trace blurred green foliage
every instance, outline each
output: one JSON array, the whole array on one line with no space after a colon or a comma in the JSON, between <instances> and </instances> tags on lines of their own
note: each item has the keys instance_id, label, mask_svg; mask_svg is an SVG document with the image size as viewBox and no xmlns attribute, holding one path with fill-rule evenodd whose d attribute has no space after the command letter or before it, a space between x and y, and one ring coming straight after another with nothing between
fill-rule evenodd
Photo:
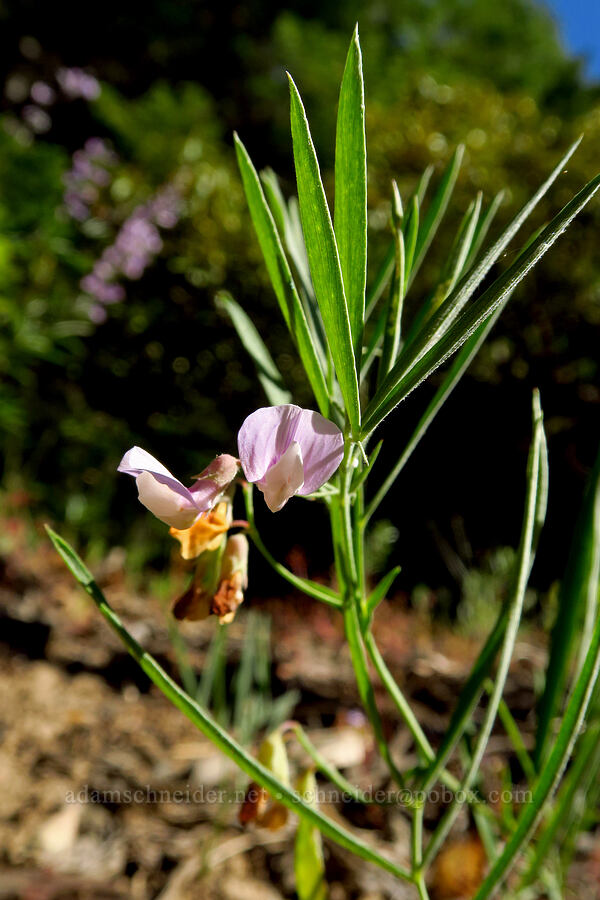
<instances>
[{"instance_id":1,"label":"blurred green foliage","mask_svg":"<svg viewBox=\"0 0 600 900\"><path fill-rule=\"evenodd\" d=\"M231 144L230 125L235 124L259 165L274 164L288 193L292 191L287 92L284 71L288 67L302 91L329 191L334 147L335 107L348 36L356 18L360 21L366 75L370 222L375 262L387 244L390 180L396 178L405 199L429 162L440 172L458 142L466 143L466 154L448 227L416 288L426 294L466 208L479 189L487 203L500 188L506 190L497 228L531 194L578 132L586 137L563 179L542 204L530 228L538 227L595 173L600 152L599 91L581 80L579 63L566 55L550 17L532 0L511 0L499 7L468 0L407 3L373 2L275 7L252 3L245 11L227 5L207 16L199 4L149 4L144 21L144 46L136 39L128 10L79 39L77 53L44 13L37 18L36 51L22 42L23 56L8 61L5 102L0 118L0 421L3 437L5 485L13 492L27 490L35 507L102 543L130 532L132 542L153 548L163 528L146 516L142 524L130 488L113 474L123 450L140 442L181 476L192 475L217 451L234 451L237 425L261 400L250 363L241 352L234 331L212 301L218 289L227 288L254 318L297 402L310 406L310 396L271 295L246 211ZM600 319L600 273L595 253L600 215L597 203L581 217L520 291L471 370L476 379L503 387L511 403L511 382L541 385L549 430L568 436L579 469L587 451L584 439L600 403L596 349ZM90 299L79 285L131 215L167 185L176 190L180 203L177 225L161 231L162 248L140 278L121 280L126 299L106 307L105 323L90 320ZM99 188L86 221L71 219L63 205L64 177L72 165L72 155L92 135L107 140L117 156L110 183ZM53 84L57 67L74 58L103 77L101 94L88 102L60 98L47 110L50 126L40 134L27 124L28 90L37 79ZM24 28L27 3L1 9L13 29Z\"/></svg>"}]
</instances>

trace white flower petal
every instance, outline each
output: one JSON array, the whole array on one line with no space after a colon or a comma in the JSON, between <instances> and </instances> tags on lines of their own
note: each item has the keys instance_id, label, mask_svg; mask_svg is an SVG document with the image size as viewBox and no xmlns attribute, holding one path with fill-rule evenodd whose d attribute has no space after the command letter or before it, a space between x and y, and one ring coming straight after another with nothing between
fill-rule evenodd
<instances>
[{"instance_id":1,"label":"white flower petal","mask_svg":"<svg viewBox=\"0 0 600 900\"><path fill-rule=\"evenodd\" d=\"M142 504L159 519L168 525L180 530L189 528L198 516L199 512L198 508L191 504L179 492L175 491L166 484L160 482L149 472L143 472L136 477L139 499Z\"/></svg>"},{"instance_id":2,"label":"white flower petal","mask_svg":"<svg viewBox=\"0 0 600 900\"><path fill-rule=\"evenodd\" d=\"M277 463L268 469L264 477L257 485L264 495L266 504L272 512L279 511L291 497L297 493L304 483L304 471L301 448L297 441L293 441Z\"/></svg>"}]
</instances>

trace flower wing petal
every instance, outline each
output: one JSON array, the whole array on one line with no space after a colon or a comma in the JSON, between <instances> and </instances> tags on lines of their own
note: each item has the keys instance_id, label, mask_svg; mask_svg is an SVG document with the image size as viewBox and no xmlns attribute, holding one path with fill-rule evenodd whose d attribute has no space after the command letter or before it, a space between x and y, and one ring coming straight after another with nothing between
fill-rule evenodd
<instances>
[{"instance_id":1,"label":"flower wing petal","mask_svg":"<svg viewBox=\"0 0 600 900\"><path fill-rule=\"evenodd\" d=\"M180 529L188 528L203 509L197 502L191 492L148 452L139 447L133 447L123 457L117 470L136 478L140 502L162 521L171 526Z\"/></svg>"},{"instance_id":2,"label":"flower wing petal","mask_svg":"<svg viewBox=\"0 0 600 900\"><path fill-rule=\"evenodd\" d=\"M302 410L295 434L295 440L299 443L301 448L304 468L304 484L297 492L303 495L313 493L329 480L342 462L344 450L343 434L338 427L315 411L307 410Z\"/></svg>"},{"instance_id":3,"label":"flower wing petal","mask_svg":"<svg viewBox=\"0 0 600 900\"><path fill-rule=\"evenodd\" d=\"M175 491L166 483L162 482L154 475L148 471L142 471L136 478L139 499L142 504L159 519L168 525L177 529L186 529L191 526L199 514L198 508L179 493Z\"/></svg>"}]
</instances>

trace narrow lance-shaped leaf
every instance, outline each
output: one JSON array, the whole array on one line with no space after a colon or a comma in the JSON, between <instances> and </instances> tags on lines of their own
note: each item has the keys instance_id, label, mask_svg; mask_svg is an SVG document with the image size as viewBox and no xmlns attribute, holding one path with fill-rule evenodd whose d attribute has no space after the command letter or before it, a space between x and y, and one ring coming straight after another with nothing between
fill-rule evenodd
<instances>
[{"instance_id":1,"label":"narrow lance-shaped leaf","mask_svg":"<svg viewBox=\"0 0 600 900\"><path fill-rule=\"evenodd\" d=\"M403 292L406 292L411 276L415 259L415 255L418 241L419 229L420 205L418 196L416 194L410 203L404 227L405 259L405 270L404 277Z\"/></svg>"},{"instance_id":2,"label":"narrow lance-shaped leaf","mask_svg":"<svg viewBox=\"0 0 600 900\"><path fill-rule=\"evenodd\" d=\"M223 753L254 781L266 790L283 805L300 816L332 840L362 859L373 863L396 877L410 881L410 875L406 870L380 854L373 848L305 802L298 793L280 782L263 764L248 754L244 748L213 719L211 715L181 689L148 652L144 650L125 627L119 617L110 606L88 569L68 543L51 529L45 527L54 546L76 579L94 600L100 612L141 668L173 705L177 708Z\"/></svg>"},{"instance_id":3,"label":"narrow lance-shaped leaf","mask_svg":"<svg viewBox=\"0 0 600 900\"><path fill-rule=\"evenodd\" d=\"M401 570L401 566L396 566L385 575L381 579L369 597L366 604L367 610L367 618L370 619L378 605L385 599L393 583Z\"/></svg>"},{"instance_id":4,"label":"narrow lance-shaped leaf","mask_svg":"<svg viewBox=\"0 0 600 900\"><path fill-rule=\"evenodd\" d=\"M229 294L220 291L215 300L217 306L228 314L242 343L255 364L258 377L270 405L281 405L291 403L292 397L291 393L285 389L282 378L260 334L249 317L239 304Z\"/></svg>"},{"instance_id":5,"label":"narrow lance-shaped leaf","mask_svg":"<svg viewBox=\"0 0 600 900\"><path fill-rule=\"evenodd\" d=\"M474 240L481 206L481 192L476 199L472 201L461 222L445 265L440 276L438 286L432 291L427 299L420 307L412 322L405 339L405 348L409 345L417 334L421 332L424 324L454 288L465 267L467 258Z\"/></svg>"},{"instance_id":6,"label":"narrow lance-shaped leaf","mask_svg":"<svg viewBox=\"0 0 600 900\"><path fill-rule=\"evenodd\" d=\"M596 612L599 583L600 559L600 452L594 466L572 540L566 569L559 593L558 611L552 634L549 660L546 675L546 682L539 706L535 753L534 757L537 767L542 766L548 747L550 728L553 717L557 715L567 680L569 664L574 654L575 644L579 638L585 644L586 629L581 630L587 609ZM588 616L591 621L593 626L593 616ZM583 654L588 649L584 645Z\"/></svg>"},{"instance_id":7,"label":"narrow lance-shaped leaf","mask_svg":"<svg viewBox=\"0 0 600 900\"><path fill-rule=\"evenodd\" d=\"M498 888L525 849L542 815L546 802L554 793L571 756L577 738L581 731L591 699L597 686L600 669L600 617L597 617L583 664L561 721L559 730L553 742L549 754L534 786L529 802L522 806L517 825L504 848L475 894L473 900L487 900Z\"/></svg>"},{"instance_id":8,"label":"narrow lance-shaped leaf","mask_svg":"<svg viewBox=\"0 0 600 900\"><path fill-rule=\"evenodd\" d=\"M314 289L321 313L335 369L353 434L358 434L360 422L360 411L357 376L348 311L341 272L337 246L320 174L319 167L302 101L292 78L288 75L290 83L291 119L294 154L301 219Z\"/></svg>"},{"instance_id":9,"label":"narrow lance-shaped leaf","mask_svg":"<svg viewBox=\"0 0 600 900\"><path fill-rule=\"evenodd\" d=\"M367 188L364 90L361 53L357 25L348 52L340 93L336 136L334 225L356 359L360 363L365 306L367 251Z\"/></svg>"},{"instance_id":10,"label":"narrow lance-shaped leaf","mask_svg":"<svg viewBox=\"0 0 600 900\"><path fill-rule=\"evenodd\" d=\"M395 254L394 241L391 241L381 264L374 279L367 292L366 303L366 310L365 319L369 319L390 278L393 271ZM434 167L430 165L424 171L418 183L414 196L419 206L422 206L430 180L434 170Z\"/></svg>"},{"instance_id":11,"label":"narrow lance-shaped leaf","mask_svg":"<svg viewBox=\"0 0 600 900\"><path fill-rule=\"evenodd\" d=\"M499 209L504 197L504 191L499 191L494 197L490 204L478 221L473 241L463 270L468 272L475 261L479 253L487 235L490 227Z\"/></svg>"},{"instance_id":12,"label":"narrow lance-shaped leaf","mask_svg":"<svg viewBox=\"0 0 600 900\"><path fill-rule=\"evenodd\" d=\"M538 397L534 397L535 437L534 442L535 460L531 451L528 463L528 498L526 503L516 568L511 590L461 692L444 737L434 760L423 781L422 789L426 790L434 783L463 732L483 691L485 682L504 638L515 593L525 590L529 575L534 561L540 534L546 515L548 486L547 477L547 449Z\"/></svg>"},{"instance_id":13,"label":"narrow lance-shaped leaf","mask_svg":"<svg viewBox=\"0 0 600 900\"><path fill-rule=\"evenodd\" d=\"M567 204L518 258L511 267L458 316L456 320L423 357L411 368L402 374L404 360L400 359L369 405L366 411L363 434L367 435L416 387L464 343L480 324L488 318L498 306L504 303L521 280L554 243L575 217L594 195L600 186L600 175L590 182Z\"/></svg>"},{"instance_id":14,"label":"narrow lance-shaped leaf","mask_svg":"<svg viewBox=\"0 0 600 900\"><path fill-rule=\"evenodd\" d=\"M457 179L464 153L464 145L458 145L443 175L439 186L431 201L421 225L417 241L414 260L409 281L412 282L422 263L445 213Z\"/></svg>"},{"instance_id":15,"label":"narrow lance-shaped leaf","mask_svg":"<svg viewBox=\"0 0 600 900\"><path fill-rule=\"evenodd\" d=\"M329 397L324 375L315 351L315 339L308 327L305 316L277 230L273 217L266 201L258 175L245 148L237 135L235 137L236 151L250 213L278 302L286 324L296 343L303 365L321 411L326 417L329 413Z\"/></svg>"},{"instance_id":16,"label":"narrow lance-shaped leaf","mask_svg":"<svg viewBox=\"0 0 600 900\"><path fill-rule=\"evenodd\" d=\"M568 151L542 185L492 246L472 269L468 271L431 318L427 321L416 336L410 335L397 363L396 378L403 377L434 345L448 329L506 247L563 169L566 163L579 144L578 140Z\"/></svg>"},{"instance_id":17,"label":"narrow lance-shaped leaf","mask_svg":"<svg viewBox=\"0 0 600 900\"><path fill-rule=\"evenodd\" d=\"M390 295L387 307L386 321L382 352L378 376L381 381L392 367L396 358L400 342L403 305L406 281L405 272L407 263L405 241L402 226L402 218L403 214L400 196L396 183L393 182L392 226L395 242L395 268L390 291ZM415 248L409 246L409 252Z\"/></svg>"},{"instance_id":18,"label":"narrow lance-shaped leaf","mask_svg":"<svg viewBox=\"0 0 600 900\"><path fill-rule=\"evenodd\" d=\"M539 395L536 390L533 396L533 438L528 459L527 474L527 491L525 509L517 559L516 574L508 605L507 621L490 699L468 764L460 787L432 834L423 858L423 865L430 864L448 835L476 779L492 730L508 674L523 608L525 593L533 559L533 549L536 533L536 519L539 507L538 492L540 484L540 465L546 444Z\"/></svg>"}]
</instances>

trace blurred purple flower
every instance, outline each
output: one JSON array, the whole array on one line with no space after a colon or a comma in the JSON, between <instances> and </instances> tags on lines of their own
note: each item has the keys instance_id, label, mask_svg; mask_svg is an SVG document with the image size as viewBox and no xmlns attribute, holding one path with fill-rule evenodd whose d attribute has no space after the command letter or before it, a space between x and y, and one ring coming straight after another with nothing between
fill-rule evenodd
<instances>
[{"instance_id":1,"label":"blurred purple flower","mask_svg":"<svg viewBox=\"0 0 600 900\"><path fill-rule=\"evenodd\" d=\"M101 88L97 79L93 76L78 67L69 68L65 67L60 67L56 73L56 79L64 94L70 99L76 99L80 98L89 101L95 100L99 96Z\"/></svg>"},{"instance_id":2,"label":"blurred purple flower","mask_svg":"<svg viewBox=\"0 0 600 900\"><path fill-rule=\"evenodd\" d=\"M30 88L30 95L32 100L37 104L44 106L49 106L53 104L56 98L56 92L50 85L43 81L35 81Z\"/></svg>"},{"instance_id":3,"label":"blurred purple flower","mask_svg":"<svg viewBox=\"0 0 600 900\"><path fill-rule=\"evenodd\" d=\"M136 478L139 499L142 504L159 519L174 528L181 530L189 528L199 516L213 508L237 474L238 462L235 458L227 454L218 455L199 476L194 484L188 489L148 452L138 447L132 447L123 457L118 467L118 471L131 475Z\"/></svg>"},{"instance_id":4,"label":"blurred purple flower","mask_svg":"<svg viewBox=\"0 0 600 900\"><path fill-rule=\"evenodd\" d=\"M343 434L337 426L316 412L290 404L259 409L246 418L238 434L238 447L241 463L246 479L257 486L263 493L268 507L274 512L281 509L294 494L308 495L316 491L330 478L340 465L343 457Z\"/></svg>"},{"instance_id":5,"label":"blurred purple flower","mask_svg":"<svg viewBox=\"0 0 600 900\"><path fill-rule=\"evenodd\" d=\"M35 133L42 134L50 130L52 123L51 119L47 112L36 105L32 104L25 105L21 112L23 119Z\"/></svg>"}]
</instances>

